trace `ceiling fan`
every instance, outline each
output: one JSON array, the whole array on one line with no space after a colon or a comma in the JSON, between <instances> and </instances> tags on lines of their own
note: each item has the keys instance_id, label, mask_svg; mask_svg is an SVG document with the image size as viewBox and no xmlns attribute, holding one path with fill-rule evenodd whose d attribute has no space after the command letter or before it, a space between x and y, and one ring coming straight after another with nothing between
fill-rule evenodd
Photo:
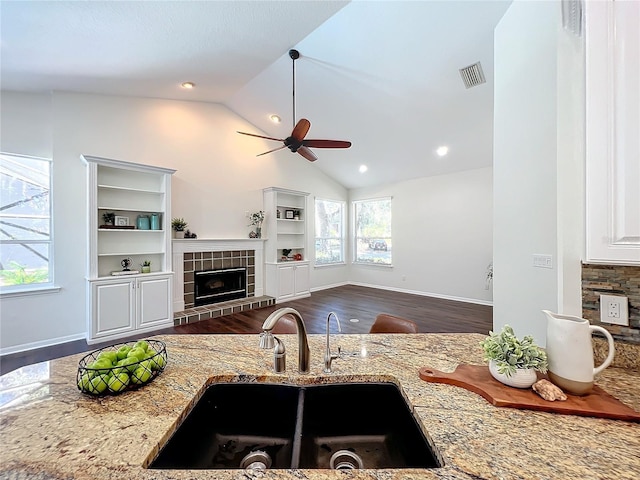
<instances>
[{"instance_id":1,"label":"ceiling fan","mask_svg":"<svg viewBox=\"0 0 640 480\"><path fill-rule=\"evenodd\" d=\"M352 142L339 140L304 139L311 126L310 120L302 118L295 124L296 113L295 110L295 60L299 58L300 54L297 50L291 49L288 54L292 60L293 82L293 116L294 126L291 135L285 139L281 139L260 135L237 131L241 134L265 139L283 142L283 146L274 149L257 155L259 156L271 153L288 147L292 152L299 154L308 160L314 162L318 157L309 148L349 148Z\"/></svg>"}]
</instances>

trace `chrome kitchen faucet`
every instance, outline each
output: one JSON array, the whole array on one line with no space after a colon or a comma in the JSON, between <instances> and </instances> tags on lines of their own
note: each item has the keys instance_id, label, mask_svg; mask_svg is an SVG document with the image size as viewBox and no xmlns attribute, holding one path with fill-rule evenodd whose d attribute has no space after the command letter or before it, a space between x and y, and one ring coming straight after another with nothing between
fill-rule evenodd
<instances>
[{"instance_id":1,"label":"chrome kitchen faucet","mask_svg":"<svg viewBox=\"0 0 640 480\"><path fill-rule=\"evenodd\" d=\"M335 312L330 312L327 317L326 330L326 348L324 360L325 364L324 373L331 373L331 365L333 360L339 358L341 351L339 346L337 347L338 351L338 355L332 355L330 347L330 319L332 315L335 318L339 332L341 332L341 328L338 316Z\"/></svg>"}]
</instances>

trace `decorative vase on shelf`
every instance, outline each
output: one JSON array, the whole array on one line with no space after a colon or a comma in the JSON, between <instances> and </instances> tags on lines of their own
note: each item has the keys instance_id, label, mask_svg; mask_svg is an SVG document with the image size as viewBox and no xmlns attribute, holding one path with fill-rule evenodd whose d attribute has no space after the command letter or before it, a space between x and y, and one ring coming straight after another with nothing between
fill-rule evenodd
<instances>
[{"instance_id":1,"label":"decorative vase on shelf","mask_svg":"<svg viewBox=\"0 0 640 480\"><path fill-rule=\"evenodd\" d=\"M174 231L174 238L179 239L184 239L184 231Z\"/></svg>"},{"instance_id":2,"label":"decorative vase on shelf","mask_svg":"<svg viewBox=\"0 0 640 480\"><path fill-rule=\"evenodd\" d=\"M256 226L256 231L255 229L256 237L254 238L261 238L261 226Z\"/></svg>"},{"instance_id":3,"label":"decorative vase on shelf","mask_svg":"<svg viewBox=\"0 0 640 480\"><path fill-rule=\"evenodd\" d=\"M537 380L537 375L535 369L530 368L528 369L516 369L515 373L509 376L499 372L496 362L494 360L490 360L489 365L489 370L492 376L497 380L506 385L517 388L530 388Z\"/></svg>"}]
</instances>

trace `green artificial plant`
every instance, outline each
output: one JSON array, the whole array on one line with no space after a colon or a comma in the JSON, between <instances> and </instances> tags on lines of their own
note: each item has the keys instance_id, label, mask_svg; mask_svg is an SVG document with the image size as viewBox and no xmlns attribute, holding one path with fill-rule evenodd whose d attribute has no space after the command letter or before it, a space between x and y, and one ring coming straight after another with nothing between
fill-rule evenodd
<instances>
[{"instance_id":1,"label":"green artificial plant","mask_svg":"<svg viewBox=\"0 0 640 480\"><path fill-rule=\"evenodd\" d=\"M495 361L497 367L499 372L508 376L513 375L517 369L533 369L542 373L546 373L548 364L546 352L544 350L533 343L533 338L530 334L519 340L515 335L512 327L505 325L501 332L498 334L491 331L489 336L484 339L481 343L484 353L484 357L485 361Z\"/></svg>"},{"instance_id":2,"label":"green artificial plant","mask_svg":"<svg viewBox=\"0 0 640 480\"><path fill-rule=\"evenodd\" d=\"M183 218L173 218L171 223L173 230L178 231L184 231L184 230L188 224Z\"/></svg>"}]
</instances>

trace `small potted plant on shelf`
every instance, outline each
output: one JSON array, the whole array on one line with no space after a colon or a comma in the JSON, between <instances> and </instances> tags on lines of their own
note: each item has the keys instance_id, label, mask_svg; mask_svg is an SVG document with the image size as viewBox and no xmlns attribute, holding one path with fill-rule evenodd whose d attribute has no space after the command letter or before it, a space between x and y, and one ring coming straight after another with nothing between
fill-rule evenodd
<instances>
[{"instance_id":1,"label":"small potted plant on shelf","mask_svg":"<svg viewBox=\"0 0 640 480\"><path fill-rule=\"evenodd\" d=\"M492 376L497 380L507 385L519 388L530 388L537 380L536 370L544 374L547 370L547 355L543 349L534 344L532 335L527 335L521 341L516 337L512 327L505 325L499 334L492 332L481 344L484 351L484 359L489 362L489 369Z\"/></svg>"},{"instance_id":2,"label":"small potted plant on shelf","mask_svg":"<svg viewBox=\"0 0 640 480\"><path fill-rule=\"evenodd\" d=\"M151 261L147 260L146 260L141 264L141 272L144 273L150 273L151 269Z\"/></svg>"},{"instance_id":3,"label":"small potted plant on shelf","mask_svg":"<svg viewBox=\"0 0 640 480\"><path fill-rule=\"evenodd\" d=\"M115 213L113 212L104 212L102 216L105 226L112 226L114 225L115 217Z\"/></svg>"},{"instance_id":4,"label":"small potted plant on shelf","mask_svg":"<svg viewBox=\"0 0 640 480\"><path fill-rule=\"evenodd\" d=\"M184 231L188 224L183 218L173 218L171 224L174 231L174 237L177 238L184 238Z\"/></svg>"}]
</instances>

